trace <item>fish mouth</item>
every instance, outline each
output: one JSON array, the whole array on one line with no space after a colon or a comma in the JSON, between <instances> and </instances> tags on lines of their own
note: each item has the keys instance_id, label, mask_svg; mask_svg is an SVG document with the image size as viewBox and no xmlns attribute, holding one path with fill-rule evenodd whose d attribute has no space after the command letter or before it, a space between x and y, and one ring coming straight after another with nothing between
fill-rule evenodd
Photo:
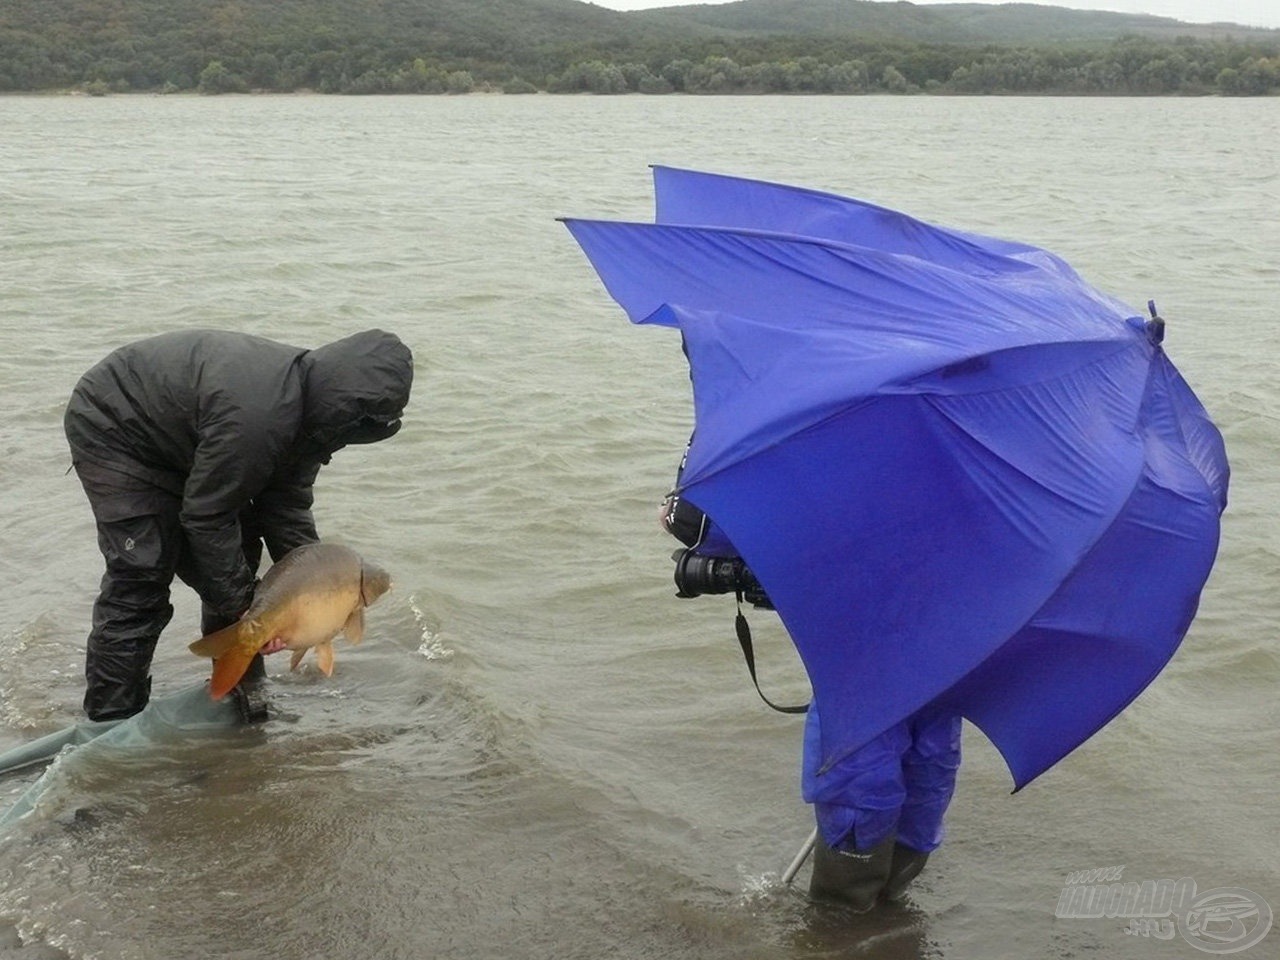
<instances>
[{"instance_id":1,"label":"fish mouth","mask_svg":"<svg viewBox=\"0 0 1280 960\"><path fill-rule=\"evenodd\" d=\"M393 589L394 581L386 571L375 565L365 565L361 568L360 593L362 602L366 607L371 605L379 598Z\"/></svg>"}]
</instances>

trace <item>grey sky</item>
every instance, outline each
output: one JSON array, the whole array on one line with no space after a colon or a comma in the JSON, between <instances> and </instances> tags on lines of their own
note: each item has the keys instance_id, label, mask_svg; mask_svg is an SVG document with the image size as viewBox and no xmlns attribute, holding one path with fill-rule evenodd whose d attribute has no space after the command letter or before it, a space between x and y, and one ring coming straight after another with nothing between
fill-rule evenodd
<instances>
[{"instance_id":1,"label":"grey sky","mask_svg":"<svg viewBox=\"0 0 1280 960\"><path fill-rule=\"evenodd\" d=\"M1197 23L1223 21L1264 27L1280 28L1280 0L1061 0L1042 5L1134 13L1147 13ZM601 5L615 10L629 10L665 6L679 5L684 0L593 0ZM913 0L917 3L932 4L948 0ZM687 0L687 2L724 2L724 0Z\"/></svg>"}]
</instances>

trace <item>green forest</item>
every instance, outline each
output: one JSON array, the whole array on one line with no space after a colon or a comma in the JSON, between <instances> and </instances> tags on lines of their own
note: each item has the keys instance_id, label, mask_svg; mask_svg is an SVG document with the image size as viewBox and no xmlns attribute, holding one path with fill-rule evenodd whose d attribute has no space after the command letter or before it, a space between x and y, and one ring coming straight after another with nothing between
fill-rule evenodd
<instances>
[{"instance_id":1,"label":"green forest","mask_svg":"<svg viewBox=\"0 0 1280 960\"><path fill-rule=\"evenodd\" d=\"M970 12L963 24L933 13L946 8L849 0L835 9L850 25L824 21L823 34L805 20L787 20L769 0L728 4L720 23L707 22L709 7L672 8L628 15L573 0L51 0L7 0L0 9L0 91L80 90L91 94L127 92L206 93L313 91L340 94L586 93L599 94L886 94L1271 95L1280 91L1280 31L1242 31L1239 36L1193 30L1178 35L1176 21L1031 7L1046 12L1044 25L1018 21L1020 42L983 42L973 23L989 24L989 36L1011 35L995 21L1000 6L956 5ZM874 32L863 26L868 12L876 14Z\"/></svg>"}]
</instances>

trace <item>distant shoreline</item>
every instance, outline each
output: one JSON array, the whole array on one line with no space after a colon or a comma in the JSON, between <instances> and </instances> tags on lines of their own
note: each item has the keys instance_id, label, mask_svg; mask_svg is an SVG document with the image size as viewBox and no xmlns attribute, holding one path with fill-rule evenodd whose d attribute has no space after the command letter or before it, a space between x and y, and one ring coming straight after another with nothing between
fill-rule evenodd
<instances>
[{"instance_id":1,"label":"distant shoreline","mask_svg":"<svg viewBox=\"0 0 1280 960\"><path fill-rule=\"evenodd\" d=\"M530 93L803 95L934 94L1013 96L1263 96L1280 93L1280 30L1257 30L1228 24L1194 25L1167 18L1010 3L917 5L863 0L744 0L729 4L696 4L622 13L577 0L402 0L356 5L347 0L7 0L0 22L0 90L16 92L80 91L92 96L126 92L283 93L308 90L328 95Z\"/></svg>"},{"instance_id":2,"label":"distant shoreline","mask_svg":"<svg viewBox=\"0 0 1280 960\"><path fill-rule=\"evenodd\" d=\"M554 91L540 90L518 93L505 93L500 90L474 90L463 93L326 93L310 89L286 91L257 90L211 94L193 90L165 92L154 90L130 90L90 93L83 89L65 89L18 91L0 91L0 99L35 98L80 98L89 99L153 97L160 98L203 99L300 98L304 97L350 99L370 98L420 98L443 99L477 97L520 97L535 96L549 98L589 97L722 99L772 97L799 99L809 97L834 98L947 98L1050 99L1054 98L1110 100L1121 99L1207 99L1242 100L1280 98L1280 89L1263 94L1232 95L1214 91L1174 91L1165 93L1052 91L1011 91L980 93L944 90L936 91L921 90L899 93L878 90L850 93L803 91L737 91L718 93L675 91L657 94L648 94L635 91L601 94L584 91Z\"/></svg>"}]
</instances>

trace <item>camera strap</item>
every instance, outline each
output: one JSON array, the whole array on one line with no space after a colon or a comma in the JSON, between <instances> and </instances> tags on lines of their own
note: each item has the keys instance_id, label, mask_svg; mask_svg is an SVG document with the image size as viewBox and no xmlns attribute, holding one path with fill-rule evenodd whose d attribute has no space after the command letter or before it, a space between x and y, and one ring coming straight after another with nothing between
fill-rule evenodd
<instances>
[{"instance_id":1,"label":"camera strap","mask_svg":"<svg viewBox=\"0 0 1280 960\"><path fill-rule=\"evenodd\" d=\"M736 591L737 611L735 622L735 630L751 678L760 697L769 707L778 712L786 714L804 714L809 710L809 704L788 706L777 705L764 694L758 682L751 632L747 621L742 609L743 595L741 591Z\"/></svg>"}]
</instances>

